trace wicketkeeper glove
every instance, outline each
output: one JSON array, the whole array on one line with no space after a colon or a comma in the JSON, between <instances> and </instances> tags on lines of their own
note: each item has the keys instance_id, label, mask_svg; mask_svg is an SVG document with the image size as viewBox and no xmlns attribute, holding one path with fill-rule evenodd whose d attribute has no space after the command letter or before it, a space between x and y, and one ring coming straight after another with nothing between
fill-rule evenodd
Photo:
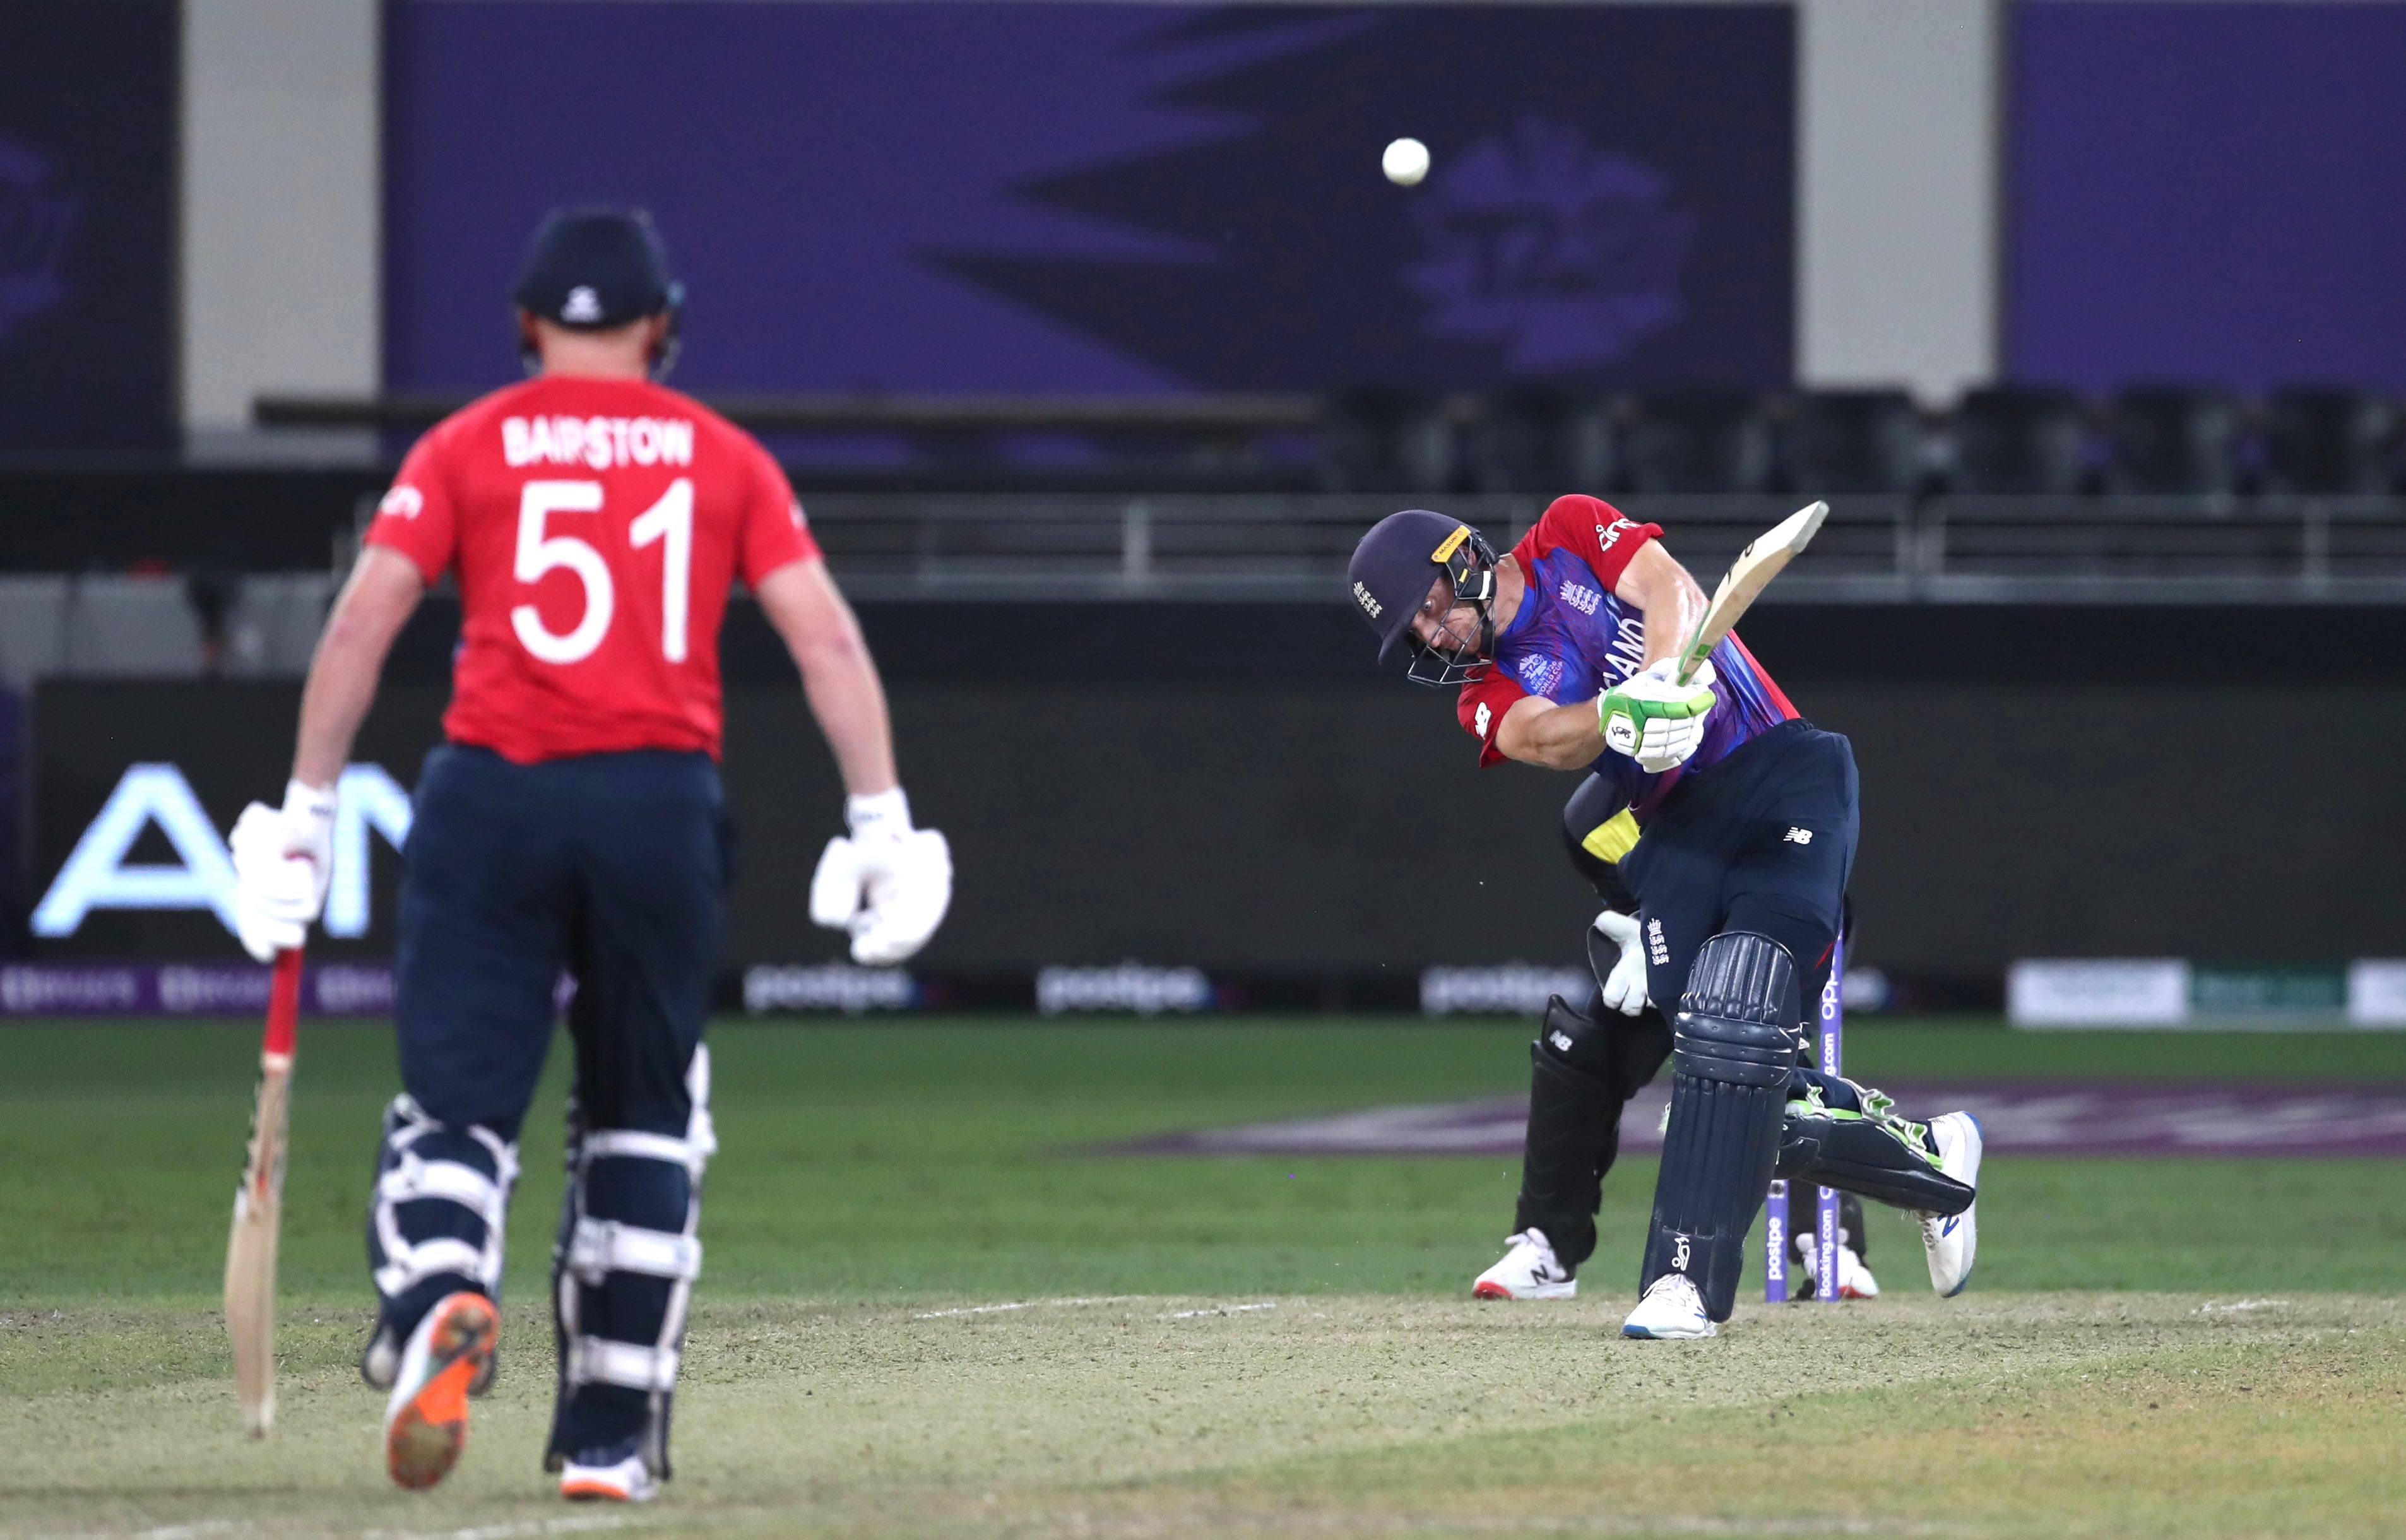
<instances>
[{"instance_id":1,"label":"wicketkeeper glove","mask_svg":"<svg viewBox=\"0 0 2406 1540\"><path fill-rule=\"evenodd\" d=\"M1685 685L1675 682L1677 659L1663 659L1635 674L1598 697L1599 727L1608 748L1632 757L1649 773L1664 771L1687 760L1701 744L1708 713L1718 702L1712 687L1717 679L1709 660L1701 662L1694 676Z\"/></svg>"},{"instance_id":2,"label":"wicketkeeper glove","mask_svg":"<svg viewBox=\"0 0 2406 1540\"><path fill-rule=\"evenodd\" d=\"M236 932L247 951L259 962L271 962L279 951L302 948L309 926L320 915L331 883L332 841L336 792L291 781L280 811L254 802L245 808L231 835L230 848L236 879L234 905Z\"/></svg>"},{"instance_id":3,"label":"wicketkeeper glove","mask_svg":"<svg viewBox=\"0 0 2406 1540\"><path fill-rule=\"evenodd\" d=\"M1593 923L1595 929L1612 940L1619 949L1619 959L1607 977L1599 983L1604 1006L1630 1016L1641 1015L1649 1004L1647 968L1637 919L1634 915L1606 910L1600 912Z\"/></svg>"},{"instance_id":4,"label":"wicketkeeper glove","mask_svg":"<svg viewBox=\"0 0 2406 1540\"><path fill-rule=\"evenodd\" d=\"M811 916L816 925L851 933L853 959L861 964L885 966L902 962L922 948L939 927L950 905L953 873L948 844L940 831L911 827L907 798L899 787L887 792L848 798L845 816L851 834L830 839L813 876L810 897Z\"/></svg>"}]
</instances>

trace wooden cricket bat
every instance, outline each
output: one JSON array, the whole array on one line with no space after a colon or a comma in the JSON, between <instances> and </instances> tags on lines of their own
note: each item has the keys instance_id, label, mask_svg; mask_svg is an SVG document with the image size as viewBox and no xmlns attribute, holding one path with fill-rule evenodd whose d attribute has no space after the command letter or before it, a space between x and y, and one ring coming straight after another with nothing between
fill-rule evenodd
<instances>
[{"instance_id":1,"label":"wooden cricket bat","mask_svg":"<svg viewBox=\"0 0 2406 1540\"><path fill-rule=\"evenodd\" d=\"M224 1308L233 1349L237 1393L247 1432L253 1437L264 1437L273 1425L276 1406L274 1335L281 1190L285 1172L290 1082L295 1046L303 952L292 948L279 953L275 963L262 1053L261 1072L245 1171L235 1197L224 1277Z\"/></svg>"},{"instance_id":2,"label":"wooden cricket bat","mask_svg":"<svg viewBox=\"0 0 2406 1540\"><path fill-rule=\"evenodd\" d=\"M1684 685L1776 574L1810 543L1829 513L1827 502L1816 502L1787 518L1748 544L1736 557L1681 654L1677 679Z\"/></svg>"}]
</instances>

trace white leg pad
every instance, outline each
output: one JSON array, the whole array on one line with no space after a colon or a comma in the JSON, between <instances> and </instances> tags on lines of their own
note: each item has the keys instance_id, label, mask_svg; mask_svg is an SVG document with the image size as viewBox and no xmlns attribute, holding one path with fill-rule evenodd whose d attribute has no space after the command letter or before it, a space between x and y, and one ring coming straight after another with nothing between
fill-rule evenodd
<instances>
[{"instance_id":1,"label":"white leg pad","mask_svg":"<svg viewBox=\"0 0 2406 1540\"><path fill-rule=\"evenodd\" d=\"M599 1285L609 1272L626 1272L686 1280L699 1277L701 1264L701 1243L693 1236L640 1227L615 1221L579 1217L573 1231L567 1262L568 1269L587 1284Z\"/></svg>"},{"instance_id":2,"label":"white leg pad","mask_svg":"<svg viewBox=\"0 0 2406 1540\"><path fill-rule=\"evenodd\" d=\"M674 1348L640 1345L590 1336L572 1337L565 1375L571 1384L603 1383L650 1392L666 1392L673 1388L680 1364L680 1352Z\"/></svg>"}]
</instances>

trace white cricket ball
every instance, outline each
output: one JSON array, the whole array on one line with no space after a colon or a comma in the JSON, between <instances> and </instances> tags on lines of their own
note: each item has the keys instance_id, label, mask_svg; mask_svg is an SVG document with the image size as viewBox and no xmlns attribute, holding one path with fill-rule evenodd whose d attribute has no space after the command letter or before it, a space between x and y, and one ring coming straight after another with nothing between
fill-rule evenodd
<instances>
[{"instance_id":1,"label":"white cricket ball","mask_svg":"<svg viewBox=\"0 0 2406 1540\"><path fill-rule=\"evenodd\" d=\"M1392 141L1383 150L1380 166L1388 180L1398 186L1409 187L1421 183L1430 168L1431 157L1427 147L1415 137L1402 137Z\"/></svg>"}]
</instances>

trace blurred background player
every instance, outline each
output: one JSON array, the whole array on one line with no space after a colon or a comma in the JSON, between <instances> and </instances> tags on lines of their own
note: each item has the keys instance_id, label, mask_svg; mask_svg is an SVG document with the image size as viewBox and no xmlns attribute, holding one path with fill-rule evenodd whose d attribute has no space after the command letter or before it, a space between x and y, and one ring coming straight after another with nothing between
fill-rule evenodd
<instances>
[{"instance_id":1,"label":"blurred background player","mask_svg":"<svg viewBox=\"0 0 2406 1540\"><path fill-rule=\"evenodd\" d=\"M1459 718L1480 742L1482 766L1512 759L1567 770L1595 767L1627 841L1615 864L1638 905L1619 929L1642 957L1646 999L1677 997L1671 1107L1631 1337L1711 1336L1733 1311L1747 1233L1780 1159L1791 1079L1798 1073L1806 1007L1826 982L1857 835L1856 776L1847 741L1806 724L1733 632L1688 681L1676 678L1677 654L1704 611L1702 588L1659 544L1660 526L1632 522L1597 498L1560 497L1505 558L1461 521L1421 509L1390 515L1361 538L1349 567L1352 598L1381 639L1381 657L1406 647L1412 680L1460 687ZM1941 1222L1925 1226L1934 1286L1955 1293L1972 1267L1979 1128L1967 1115L1946 1114L1918 1134L1861 1141L1876 1166L1847 1183L1860 1192L1869 1177ZM1565 1083L1586 1090L1598 1115L1643 1083L1662 1059L1661 1038L1617 1045L1565 1009L1550 1013L1538 1040L1530 1148L1552 1147L1535 1103ZM1843 1125L1883 1109L1834 1107L1836 1088L1805 1081L1807 1099ZM1548 1075L1550 1056L1578 1077Z\"/></svg>"},{"instance_id":2,"label":"blurred background player","mask_svg":"<svg viewBox=\"0 0 2406 1540\"><path fill-rule=\"evenodd\" d=\"M716 639L733 580L745 582L788 648L844 781L849 835L831 841L811 890L813 917L849 929L856 960L889 965L913 954L941 923L952 886L942 835L911 827L878 674L778 465L743 431L658 381L673 358L680 291L648 218L634 210L558 210L536 232L515 298L531 379L484 397L433 428L404 460L327 622L304 692L294 763L282 809L247 808L233 837L240 934L257 958L301 945L327 894L334 789L393 638L437 578L457 578L464 618L445 734L418 784L400 903L396 1023L403 1093L388 1109L368 1235L379 1314L361 1373L390 1394L385 1423L388 1469L406 1488L441 1480L464 1442L468 1395L489 1378L497 1345L503 1222L522 1121L547 1050L561 972L574 981L568 1182L553 1271L559 1381L546 1459L566 1496L641 1500L667 1476L670 1417L690 1291L700 1269L699 1190L712 1138L703 1029L720 934L729 837L715 763L722 730Z\"/></svg>"}]
</instances>

